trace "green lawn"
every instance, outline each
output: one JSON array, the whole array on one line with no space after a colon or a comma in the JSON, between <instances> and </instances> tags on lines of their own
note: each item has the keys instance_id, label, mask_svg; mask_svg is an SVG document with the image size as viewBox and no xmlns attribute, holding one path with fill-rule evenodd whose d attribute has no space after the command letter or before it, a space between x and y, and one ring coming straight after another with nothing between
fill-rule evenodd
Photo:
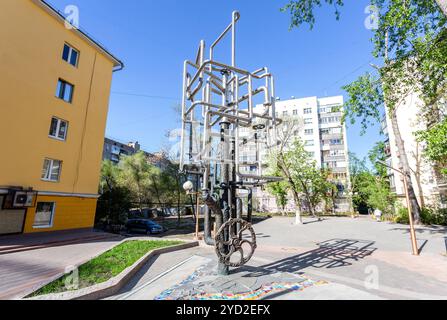
<instances>
[{"instance_id":1,"label":"green lawn","mask_svg":"<svg viewBox=\"0 0 447 320\"><path fill-rule=\"evenodd\" d=\"M152 241L137 240L125 242L119 245L79 267L79 289L85 288L97 284L104 282L118 275L127 268L131 266L142 257L150 251L160 248L181 244L181 241ZM54 293L58 293L67 291L65 284L66 280L69 275L66 275L45 286L31 295L30 297Z\"/></svg>"}]
</instances>

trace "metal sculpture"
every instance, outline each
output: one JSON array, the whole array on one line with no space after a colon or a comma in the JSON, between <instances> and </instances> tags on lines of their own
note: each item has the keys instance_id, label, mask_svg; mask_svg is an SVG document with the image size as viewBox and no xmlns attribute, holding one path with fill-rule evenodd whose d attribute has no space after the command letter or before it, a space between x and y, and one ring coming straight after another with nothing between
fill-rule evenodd
<instances>
[{"instance_id":1,"label":"metal sculpture","mask_svg":"<svg viewBox=\"0 0 447 320\"><path fill-rule=\"evenodd\" d=\"M269 177L262 174L262 156L261 147L272 148L276 146L276 126L282 122L275 116L274 79L266 67L250 72L236 66L236 26L241 15L236 11L232 13L232 22L209 48L209 57L205 58L205 42L201 40L195 61L185 61L184 66L182 110L182 130L180 160L180 170L191 175L196 175L201 178L202 198L205 204L205 242L215 247L219 259L217 271L221 274L228 274L229 268L242 266L250 260L256 248L256 236L251 223L253 189L266 183L279 180L275 177ZM230 62L224 63L214 59L216 48L231 33L231 49ZM217 231L213 239L211 235L211 222L214 214ZM253 151L252 160L247 160L247 150ZM260 100L259 106L255 107L256 99ZM246 215L244 220L244 199ZM192 189L192 184L188 184L187 188Z\"/></svg>"}]
</instances>

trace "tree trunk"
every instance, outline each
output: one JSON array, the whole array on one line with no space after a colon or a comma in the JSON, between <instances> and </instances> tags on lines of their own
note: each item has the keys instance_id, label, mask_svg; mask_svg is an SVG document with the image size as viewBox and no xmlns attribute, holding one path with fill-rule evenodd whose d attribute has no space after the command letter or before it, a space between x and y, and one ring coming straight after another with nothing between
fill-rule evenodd
<instances>
[{"instance_id":1,"label":"tree trunk","mask_svg":"<svg viewBox=\"0 0 447 320\"><path fill-rule=\"evenodd\" d=\"M415 194L411 178L411 171L408 160L405 148L404 142L401 135L398 123L396 112L397 111L393 110L391 116L392 129L396 140L396 145L398 149L400 165L402 170L407 177L408 182L407 185L407 191L409 194L412 212L415 224L420 224L420 212L421 210Z\"/></svg>"},{"instance_id":2,"label":"tree trunk","mask_svg":"<svg viewBox=\"0 0 447 320\"><path fill-rule=\"evenodd\" d=\"M445 15L447 16L447 0L436 0L436 2L444 14Z\"/></svg>"},{"instance_id":3,"label":"tree trunk","mask_svg":"<svg viewBox=\"0 0 447 320\"><path fill-rule=\"evenodd\" d=\"M416 153L414 156L416 163L416 169L414 173L415 175L416 181L419 191L419 199L421 208L425 208L425 200L423 190L422 182L421 167L421 163L422 161L420 153L419 142L417 142L416 145Z\"/></svg>"},{"instance_id":4,"label":"tree trunk","mask_svg":"<svg viewBox=\"0 0 447 320\"><path fill-rule=\"evenodd\" d=\"M295 192L297 191L292 190L292 191L294 198L296 209L296 216L295 223L296 225L300 225L304 223L303 222L301 214L301 204L299 200L299 195Z\"/></svg>"}]
</instances>

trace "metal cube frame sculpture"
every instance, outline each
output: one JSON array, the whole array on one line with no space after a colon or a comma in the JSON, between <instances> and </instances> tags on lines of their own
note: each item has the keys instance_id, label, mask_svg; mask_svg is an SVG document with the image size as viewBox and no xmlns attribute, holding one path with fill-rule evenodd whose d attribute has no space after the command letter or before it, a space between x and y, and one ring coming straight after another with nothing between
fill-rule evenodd
<instances>
[{"instance_id":1,"label":"metal cube frame sculpture","mask_svg":"<svg viewBox=\"0 0 447 320\"><path fill-rule=\"evenodd\" d=\"M276 146L276 128L282 121L275 116L274 76L265 67L252 72L236 67L236 25L241 16L236 10L232 15L232 22L209 48L209 57L205 59L206 51L205 41L201 40L195 61L185 61L184 66L182 110L182 130L180 160L180 171L201 176L202 195L205 205L205 242L209 245L215 246L219 261L218 270L220 274L228 274L229 267L239 267L248 262L256 249L256 236L251 224L252 200L253 188L279 179L275 177L270 177L262 175L262 161L261 146L271 148ZM214 60L215 48L229 35L231 35L231 62L225 63ZM241 154L249 143L256 149L256 159L250 162L241 160ZM211 214L215 214L216 230L215 238L211 237ZM246 206L247 217L243 219L243 197L247 195ZM255 108L255 100L261 96L263 101L261 108ZM249 167L256 172L245 173L244 167ZM242 130L248 131L250 136L242 135Z\"/></svg>"}]
</instances>

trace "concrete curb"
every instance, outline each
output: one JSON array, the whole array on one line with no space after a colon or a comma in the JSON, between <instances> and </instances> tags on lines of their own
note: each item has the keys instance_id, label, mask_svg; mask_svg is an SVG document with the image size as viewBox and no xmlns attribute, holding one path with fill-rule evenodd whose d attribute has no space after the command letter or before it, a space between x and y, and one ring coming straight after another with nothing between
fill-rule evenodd
<instances>
[{"instance_id":1,"label":"concrete curb","mask_svg":"<svg viewBox=\"0 0 447 320\"><path fill-rule=\"evenodd\" d=\"M77 244L97 241L100 240L106 240L121 237L118 235L114 235L101 235L93 236L78 238L69 239L61 241L56 241L45 243L32 245L14 246L9 247L11 248L5 247L7 248L0 249L0 255L4 255L23 252L49 248L61 246Z\"/></svg>"},{"instance_id":2,"label":"concrete curb","mask_svg":"<svg viewBox=\"0 0 447 320\"><path fill-rule=\"evenodd\" d=\"M27 299L25 300L98 300L117 294L132 277L147 263L149 259L157 255L163 254L195 247L200 244L196 241L187 241L179 239L170 239L167 241L181 241L185 243L158 249L149 252L132 265L126 269L117 276L105 282L86 288L78 290L54 294L44 295ZM151 240L164 241L157 238L131 238L124 240L105 251L97 255L98 256L127 241L143 240ZM45 285L59 278L65 274L63 274L56 277L51 281L46 283ZM77 267L87 262L88 261L78 264ZM43 284L40 288L34 290L33 293L44 286Z\"/></svg>"}]
</instances>

